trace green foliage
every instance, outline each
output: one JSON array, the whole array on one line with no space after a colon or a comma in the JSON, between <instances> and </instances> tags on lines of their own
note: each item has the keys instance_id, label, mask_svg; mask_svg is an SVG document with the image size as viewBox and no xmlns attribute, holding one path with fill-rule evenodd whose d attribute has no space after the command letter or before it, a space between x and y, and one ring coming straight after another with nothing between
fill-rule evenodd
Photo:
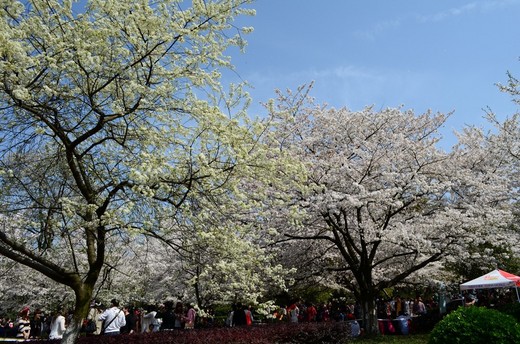
<instances>
[{"instance_id":1,"label":"green foliage","mask_svg":"<svg viewBox=\"0 0 520 344\"><path fill-rule=\"evenodd\" d=\"M436 325L430 336L429 344L439 344L462 343L466 344L477 343L487 343L500 344L515 343L520 342L520 324L516 322L514 318L498 311L481 307L462 307L451 313Z\"/></svg>"},{"instance_id":2,"label":"green foliage","mask_svg":"<svg viewBox=\"0 0 520 344\"><path fill-rule=\"evenodd\" d=\"M496 309L501 312L511 316L515 318L518 323L520 323L520 303L516 302L514 303L506 304L499 307Z\"/></svg>"},{"instance_id":3,"label":"green foliage","mask_svg":"<svg viewBox=\"0 0 520 344\"><path fill-rule=\"evenodd\" d=\"M301 299L311 303L317 304L321 304L326 303L330 300L334 293L334 289L325 286L315 285L311 285L306 288L298 293L298 295Z\"/></svg>"}]
</instances>

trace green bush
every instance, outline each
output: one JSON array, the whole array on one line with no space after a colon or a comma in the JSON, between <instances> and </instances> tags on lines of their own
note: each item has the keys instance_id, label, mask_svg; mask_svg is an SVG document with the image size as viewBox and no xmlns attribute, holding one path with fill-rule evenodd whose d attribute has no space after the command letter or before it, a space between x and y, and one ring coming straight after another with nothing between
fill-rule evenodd
<instances>
[{"instance_id":1,"label":"green bush","mask_svg":"<svg viewBox=\"0 0 520 344\"><path fill-rule=\"evenodd\" d=\"M450 314L437 324L431 333L430 337L429 344L448 344L452 343L471 344L481 343L492 344L501 344L520 343L520 324L512 317L495 310L489 309L482 307L461 307Z\"/></svg>"},{"instance_id":2,"label":"green bush","mask_svg":"<svg viewBox=\"0 0 520 344\"><path fill-rule=\"evenodd\" d=\"M516 321L520 323L520 303L518 302L514 302L497 307L496 309L501 312L512 316L516 319Z\"/></svg>"}]
</instances>

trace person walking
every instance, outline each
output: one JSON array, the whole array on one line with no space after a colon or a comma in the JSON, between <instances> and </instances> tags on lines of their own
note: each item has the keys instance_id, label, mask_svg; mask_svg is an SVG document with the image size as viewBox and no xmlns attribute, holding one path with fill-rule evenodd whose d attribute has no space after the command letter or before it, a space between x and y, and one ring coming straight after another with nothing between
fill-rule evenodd
<instances>
[{"instance_id":1,"label":"person walking","mask_svg":"<svg viewBox=\"0 0 520 344\"><path fill-rule=\"evenodd\" d=\"M30 334L31 330L30 321L29 315L30 311L29 307L24 307L20 313L16 323L17 323L18 331L16 336L17 338L21 338L26 340L29 339Z\"/></svg>"},{"instance_id":2,"label":"person walking","mask_svg":"<svg viewBox=\"0 0 520 344\"><path fill-rule=\"evenodd\" d=\"M66 329L65 322L65 318L63 315L63 311L60 307L56 312L52 318L51 322L50 329L49 339L53 340L56 339L62 339L64 333Z\"/></svg>"},{"instance_id":3,"label":"person walking","mask_svg":"<svg viewBox=\"0 0 520 344\"><path fill-rule=\"evenodd\" d=\"M182 302L177 302L177 303L174 310L175 321L174 326L175 329L181 329L183 326L183 319L184 315L183 306Z\"/></svg>"},{"instance_id":4,"label":"person walking","mask_svg":"<svg viewBox=\"0 0 520 344\"><path fill-rule=\"evenodd\" d=\"M150 328L151 325L152 331L153 332L158 332L160 328L159 318L156 318L157 313L156 309L157 309L155 305L148 305L146 308L146 312L143 313L141 319L141 323L142 331L143 333L147 332Z\"/></svg>"},{"instance_id":5,"label":"person walking","mask_svg":"<svg viewBox=\"0 0 520 344\"><path fill-rule=\"evenodd\" d=\"M125 306L127 307L123 307L123 312L125 315L125 320L126 324L120 329L120 333L131 334L132 334L137 331L136 330L136 318L133 307L131 306Z\"/></svg>"},{"instance_id":6,"label":"person walking","mask_svg":"<svg viewBox=\"0 0 520 344\"><path fill-rule=\"evenodd\" d=\"M299 309L296 302L289 307L289 311L290 321L292 323L298 323L299 319L300 310Z\"/></svg>"},{"instance_id":7,"label":"person walking","mask_svg":"<svg viewBox=\"0 0 520 344\"><path fill-rule=\"evenodd\" d=\"M174 306L173 301L165 301L164 306L160 308L159 312L155 315L155 318L163 319L160 326L160 330L162 331L167 330L173 330L175 327L175 320Z\"/></svg>"},{"instance_id":8,"label":"person walking","mask_svg":"<svg viewBox=\"0 0 520 344\"><path fill-rule=\"evenodd\" d=\"M126 325L125 315L119 307L119 301L114 298L111 302L111 307L104 311L98 318L103 322L101 333L105 335L119 335L121 327Z\"/></svg>"},{"instance_id":9,"label":"person walking","mask_svg":"<svg viewBox=\"0 0 520 344\"><path fill-rule=\"evenodd\" d=\"M190 330L190 329L194 329L195 325L196 315L196 310L195 310L193 305L191 304L187 304L188 311L187 312L185 319L185 327L183 328Z\"/></svg>"}]
</instances>

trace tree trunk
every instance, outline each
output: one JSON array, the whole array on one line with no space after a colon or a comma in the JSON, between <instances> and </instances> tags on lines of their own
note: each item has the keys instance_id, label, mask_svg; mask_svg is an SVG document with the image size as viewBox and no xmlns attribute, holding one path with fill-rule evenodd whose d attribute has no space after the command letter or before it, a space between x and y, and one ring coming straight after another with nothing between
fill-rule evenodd
<instances>
[{"instance_id":1,"label":"tree trunk","mask_svg":"<svg viewBox=\"0 0 520 344\"><path fill-rule=\"evenodd\" d=\"M83 320L87 317L93 292L93 286L83 285L77 290L75 290L76 299L74 313L71 322L69 323L61 341L62 344L73 344L77 342L82 324Z\"/></svg>"},{"instance_id":2,"label":"tree trunk","mask_svg":"<svg viewBox=\"0 0 520 344\"><path fill-rule=\"evenodd\" d=\"M82 324L82 320L79 321L74 317L71 322L72 323L69 323L61 341L62 344L73 344L77 342Z\"/></svg>"},{"instance_id":3,"label":"tree trunk","mask_svg":"<svg viewBox=\"0 0 520 344\"><path fill-rule=\"evenodd\" d=\"M376 306L375 299L371 296L362 297L360 301L362 310L362 314L363 324L365 331L365 333L370 334L378 334L379 332L378 324L377 319Z\"/></svg>"},{"instance_id":4,"label":"tree trunk","mask_svg":"<svg viewBox=\"0 0 520 344\"><path fill-rule=\"evenodd\" d=\"M196 268L196 272L197 276L196 281L194 285L195 296L196 298L196 302L199 307L201 306L201 300L199 286L199 280L200 268L198 265Z\"/></svg>"}]
</instances>

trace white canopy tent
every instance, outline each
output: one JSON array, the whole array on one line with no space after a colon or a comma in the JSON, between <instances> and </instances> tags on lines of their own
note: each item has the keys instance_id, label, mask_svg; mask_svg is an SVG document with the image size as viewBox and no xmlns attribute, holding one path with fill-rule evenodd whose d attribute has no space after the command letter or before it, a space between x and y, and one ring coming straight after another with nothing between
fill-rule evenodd
<instances>
[{"instance_id":1,"label":"white canopy tent","mask_svg":"<svg viewBox=\"0 0 520 344\"><path fill-rule=\"evenodd\" d=\"M511 287L515 287L518 302L520 302L520 298L518 288L520 285L520 277L504 271L497 269L487 274L467 282L460 284L460 290L477 289L506 288Z\"/></svg>"}]
</instances>

